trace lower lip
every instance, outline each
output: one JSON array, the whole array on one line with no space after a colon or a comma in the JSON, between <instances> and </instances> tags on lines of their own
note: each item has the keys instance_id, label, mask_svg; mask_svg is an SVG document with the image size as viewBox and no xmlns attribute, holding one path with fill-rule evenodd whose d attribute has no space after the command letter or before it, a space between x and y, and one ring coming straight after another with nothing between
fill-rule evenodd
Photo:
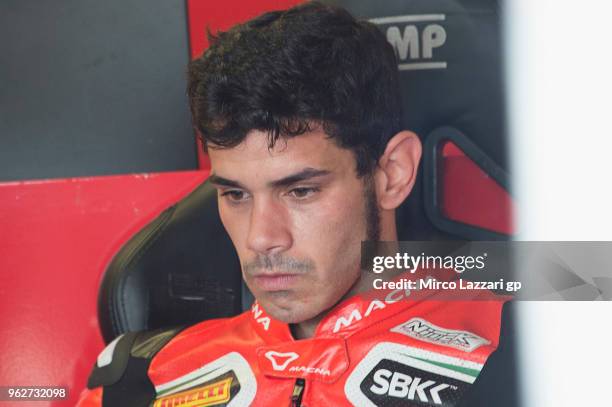
<instances>
[{"instance_id":1,"label":"lower lip","mask_svg":"<svg viewBox=\"0 0 612 407\"><path fill-rule=\"evenodd\" d=\"M298 275L278 275L276 276L258 276L254 277L255 283L262 289L268 291L274 291L285 290L289 289L293 287L297 281L299 277Z\"/></svg>"}]
</instances>

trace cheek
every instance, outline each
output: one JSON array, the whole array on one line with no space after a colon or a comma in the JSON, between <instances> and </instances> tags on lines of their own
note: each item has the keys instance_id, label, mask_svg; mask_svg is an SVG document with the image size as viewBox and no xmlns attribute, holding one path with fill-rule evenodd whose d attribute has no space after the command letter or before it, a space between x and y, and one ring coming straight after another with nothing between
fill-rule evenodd
<instances>
[{"instance_id":1,"label":"cheek","mask_svg":"<svg viewBox=\"0 0 612 407\"><path fill-rule=\"evenodd\" d=\"M246 232L245 233L246 227L244 221L247 217L239 212L226 207L220 199L219 204L219 213L221 221L233 244L240 255L242 247L241 246L242 238Z\"/></svg>"},{"instance_id":2,"label":"cheek","mask_svg":"<svg viewBox=\"0 0 612 407\"><path fill-rule=\"evenodd\" d=\"M335 239L340 240L341 235L348 232L360 240L361 236L361 228L365 223L363 195L355 192L350 194L345 191L341 190L330 195L319 205L306 213L301 220L298 230L303 230L308 232L315 241L320 240Z\"/></svg>"},{"instance_id":3,"label":"cheek","mask_svg":"<svg viewBox=\"0 0 612 407\"><path fill-rule=\"evenodd\" d=\"M336 266L340 266L354 263L353 257L360 255L361 241L366 237L365 206L362 194L353 194L347 197L346 193L339 193L307 213L301 215L294 225L294 230L299 236L301 251L305 251L311 258L316 259L316 263L329 273L333 273Z\"/></svg>"}]
</instances>

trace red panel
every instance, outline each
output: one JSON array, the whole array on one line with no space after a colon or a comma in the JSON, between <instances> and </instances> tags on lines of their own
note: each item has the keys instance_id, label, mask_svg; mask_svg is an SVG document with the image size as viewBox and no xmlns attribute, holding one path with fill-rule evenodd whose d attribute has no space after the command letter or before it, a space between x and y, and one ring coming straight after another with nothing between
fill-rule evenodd
<instances>
[{"instance_id":1,"label":"red panel","mask_svg":"<svg viewBox=\"0 0 612 407\"><path fill-rule=\"evenodd\" d=\"M0 385L62 385L70 387L70 401L50 403L17 403L23 407L31 405L71 406L75 404L97 355L103 347L96 316L96 301L102 272L112 256L129 236L138 230L161 211L185 195L206 178L206 171L152 174L11 183L0 184L0 325Z\"/></svg>"},{"instance_id":2,"label":"red panel","mask_svg":"<svg viewBox=\"0 0 612 407\"><path fill-rule=\"evenodd\" d=\"M442 191L441 210L443 215L452 220L500 233L508 235L514 234L513 220L514 204L508 192L498 184L486 173L468 157L453 142L446 142L442 149Z\"/></svg>"},{"instance_id":3,"label":"red panel","mask_svg":"<svg viewBox=\"0 0 612 407\"><path fill-rule=\"evenodd\" d=\"M191 59L199 56L208 47L207 32L225 31L236 24L253 18L267 11L286 9L294 5L304 2L304 0L260 0L256 1L228 0L222 2L207 0L188 0L187 5L189 36ZM206 155L199 147L198 158L200 168L207 169L211 166Z\"/></svg>"}]
</instances>

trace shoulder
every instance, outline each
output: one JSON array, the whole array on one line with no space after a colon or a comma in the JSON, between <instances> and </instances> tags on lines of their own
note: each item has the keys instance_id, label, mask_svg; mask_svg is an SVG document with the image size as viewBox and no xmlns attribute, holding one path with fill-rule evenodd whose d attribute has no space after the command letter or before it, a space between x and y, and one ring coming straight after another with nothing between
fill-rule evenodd
<instances>
[{"instance_id":1,"label":"shoulder","mask_svg":"<svg viewBox=\"0 0 612 407\"><path fill-rule=\"evenodd\" d=\"M509 306L504 306L502 315L502 303L476 302L470 303L446 302L418 304L382 322L370 338L362 337L361 353L353 359L360 360L347 376L346 387L352 392L346 396L357 405L365 404L368 399L383 403L408 394L409 399L425 403L433 399L436 404L458 403L462 406L500 405L509 406L514 404L496 402L495 395L507 394L515 389L510 376L513 372L508 362L512 362L509 341L512 334L508 319ZM414 393L416 384L410 386L410 378L431 384L421 392ZM517 401L511 396L508 400Z\"/></svg>"},{"instance_id":2,"label":"shoulder","mask_svg":"<svg viewBox=\"0 0 612 407\"><path fill-rule=\"evenodd\" d=\"M503 310L499 344L496 351L491 355L470 391L466 396L461 406L488 405L494 405L502 407L509 407L518 405L519 401L517 396L519 387L518 378L516 339L516 310L513 302L509 302L504 305Z\"/></svg>"},{"instance_id":3,"label":"shoulder","mask_svg":"<svg viewBox=\"0 0 612 407\"><path fill-rule=\"evenodd\" d=\"M246 311L234 317L208 320L200 322L183 329L169 345L173 344L177 341L190 337L200 337L210 335L215 335L247 325L251 311Z\"/></svg>"},{"instance_id":4,"label":"shoulder","mask_svg":"<svg viewBox=\"0 0 612 407\"><path fill-rule=\"evenodd\" d=\"M103 405L124 406L140 404L144 401L154 399L155 395L154 387L148 378L148 369L151 361L158 351L180 332L183 328L173 328L169 329L160 329L152 331L134 332L125 333L114 340L101 352L97 359L87 384L88 389L103 388ZM125 389L129 389L129 394L126 394Z\"/></svg>"},{"instance_id":5,"label":"shoulder","mask_svg":"<svg viewBox=\"0 0 612 407\"><path fill-rule=\"evenodd\" d=\"M99 354L87 384L88 389L103 388L104 405L121 406L139 405L155 399L155 385L150 375L151 366L159 360L175 359L188 353L191 348L205 343L209 340L219 337L222 332L232 332L236 326L245 325L245 313L235 317L204 321L188 327L179 327L137 332L129 332L121 335L114 340Z\"/></svg>"},{"instance_id":6,"label":"shoulder","mask_svg":"<svg viewBox=\"0 0 612 407\"><path fill-rule=\"evenodd\" d=\"M157 373L177 370L178 365L184 365L185 360L206 357L213 357L218 353L227 349L234 350L241 344L248 343L252 344L259 341L249 322L251 313L248 311L235 317L211 320L200 322L181 331L158 352L151 366L151 371ZM154 382L160 380L156 375Z\"/></svg>"},{"instance_id":7,"label":"shoulder","mask_svg":"<svg viewBox=\"0 0 612 407\"><path fill-rule=\"evenodd\" d=\"M160 329L151 331L133 332L129 332L121 335L112 341L99 355L94 366L92 373L89 378L88 383L89 388L112 385L119 381L124 374L128 367L130 360L134 358L139 359L149 360L166 344L182 330L181 328L172 328L168 329Z\"/></svg>"}]
</instances>

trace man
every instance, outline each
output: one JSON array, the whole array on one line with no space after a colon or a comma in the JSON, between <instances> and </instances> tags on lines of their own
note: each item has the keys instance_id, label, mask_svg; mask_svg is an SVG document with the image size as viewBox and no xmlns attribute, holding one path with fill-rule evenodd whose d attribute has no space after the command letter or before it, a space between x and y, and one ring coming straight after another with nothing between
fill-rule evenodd
<instances>
[{"instance_id":1,"label":"man","mask_svg":"<svg viewBox=\"0 0 612 407\"><path fill-rule=\"evenodd\" d=\"M373 24L357 21L344 10L313 2L284 11L268 13L216 36L203 56L190 64L188 90L194 123L202 136L211 161L210 182L218 188L220 217L241 259L243 278L257 300L251 310L234 318L203 322L188 329L123 335L100 354L80 406L113 405L198 406L221 405L293 406L350 405L457 405L497 346L500 326L500 302L481 302L476 316L469 302L410 301L410 292L390 289L375 297L365 294L373 288L371 278L360 271L361 241L396 241L395 209L406 199L415 183L421 152L418 136L400 128L400 102L396 59L392 48Z\"/></svg>"}]
</instances>

